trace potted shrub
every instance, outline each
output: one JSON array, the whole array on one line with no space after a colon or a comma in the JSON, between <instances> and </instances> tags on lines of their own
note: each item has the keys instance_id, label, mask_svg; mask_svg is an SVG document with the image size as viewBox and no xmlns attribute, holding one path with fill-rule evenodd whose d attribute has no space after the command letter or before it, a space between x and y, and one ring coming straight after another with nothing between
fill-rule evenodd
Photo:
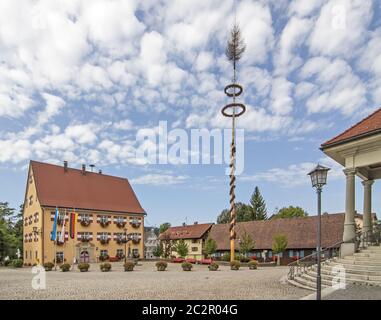
<instances>
[{"instance_id":1,"label":"potted shrub","mask_svg":"<svg viewBox=\"0 0 381 320\"><path fill-rule=\"evenodd\" d=\"M43 265L45 269L45 271L51 271L53 269L54 265L54 263L50 262L45 262L47 263L43 263L45 264Z\"/></svg>"},{"instance_id":2,"label":"potted shrub","mask_svg":"<svg viewBox=\"0 0 381 320\"><path fill-rule=\"evenodd\" d=\"M99 258L100 261L105 261L109 260L109 256L107 255L103 255L99 256Z\"/></svg>"},{"instance_id":3,"label":"potted shrub","mask_svg":"<svg viewBox=\"0 0 381 320\"><path fill-rule=\"evenodd\" d=\"M168 263L167 265L167 262L163 261L159 261L156 263L157 271L165 271L167 267Z\"/></svg>"},{"instance_id":4,"label":"potted shrub","mask_svg":"<svg viewBox=\"0 0 381 320\"><path fill-rule=\"evenodd\" d=\"M190 262L186 262L186 261L181 264L183 271L192 271L190 270L194 267L193 266Z\"/></svg>"},{"instance_id":5,"label":"potted shrub","mask_svg":"<svg viewBox=\"0 0 381 320\"><path fill-rule=\"evenodd\" d=\"M14 259L13 261L12 259L11 265L15 268L22 268L23 266L23 260L21 259Z\"/></svg>"},{"instance_id":6,"label":"potted shrub","mask_svg":"<svg viewBox=\"0 0 381 320\"><path fill-rule=\"evenodd\" d=\"M134 262L128 261L124 264L124 270L127 271L133 271L135 264Z\"/></svg>"},{"instance_id":7,"label":"potted shrub","mask_svg":"<svg viewBox=\"0 0 381 320\"><path fill-rule=\"evenodd\" d=\"M219 267L219 265L215 262L213 262L208 266L210 272L211 271L217 271Z\"/></svg>"},{"instance_id":8,"label":"potted shrub","mask_svg":"<svg viewBox=\"0 0 381 320\"><path fill-rule=\"evenodd\" d=\"M90 266L88 263L79 263L78 266L78 270L79 268L80 272L87 272Z\"/></svg>"},{"instance_id":9,"label":"potted shrub","mask_svg":"<svg viewBox=\"0 0 381 320\"><path fill-rule=\"evenodd\" d=\"M249 261L248 265L250 270L254 270L258 268L258 262L256 260L253 260Z\"/></svg>"},{"instance_id":10,"label":"potted shrub","mask_svg":"<svg viewBox=\"0 0 381 320\"><path fill-rule=\"evenodd\" d=\"M61 265L60 268L62 271L63 272L68 272L70 270L71 266L69 263L65 263Z\"/></svg>"},{"instance_id":11,"label":"potted shrub","mask_svg":"<svg viewBox=\"0 0 381 320\"><path fill-rule=\"evenodd\" d=\"M240 262L236 260L234 260L230 262L231 271L232 270L239 270L240 266Z\"/></svg>"},{"instance_id":12,"label":"potted shrub","mask_svg":"<svg viewBox=\"0 0 381 320\"><path fill-rule=\"evenodd\" d=\"M112 264L105 262L107 263L104 263L100 264L100 270L103 272L108 272L110 271L112 266L110 265Z\"/></svg>"},{"instance_id":13,"label":"potted shrub","mask_svg":"<svg viewBox=\"0 0 381 320\"><path fill-rule=\"evenodd\" d=\"M242 255L242 257L241 255L239 261L243 263L249 262L250 260L250 258L246 257Z\"/></svg>"}]
</instances>

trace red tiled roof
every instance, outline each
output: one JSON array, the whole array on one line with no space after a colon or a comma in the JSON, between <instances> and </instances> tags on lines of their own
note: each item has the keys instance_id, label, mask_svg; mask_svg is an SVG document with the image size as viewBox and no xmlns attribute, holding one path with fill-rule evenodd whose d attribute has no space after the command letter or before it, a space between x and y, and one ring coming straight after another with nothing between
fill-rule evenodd
<instances>
[{"instance_id":1,"label":"red tiled roof","mask_svg":"<svg viewBox=\"0 0 381 320\"><path fill-rule=\"evenodd\" d=\"M364 119L342 133L331 139L325 142L321 145L323 148L331 145L353 139L362 137L365 135L373 133L379 131L381 132L381 108L370 115Z\"/></svg>"},{"instance_id":2,"label":"red tiled roof","mask_svg":"<svg viewBox=\"0 0 381 320\"><path fill-rule=\"evenodd\" d=\"M63 166L54 165L35 161L31 161L30 165L32 169L37 191L37 195L41 205L45 206L96 210L129 213L137 213L141 214L145 213L127 179L103 174L88 172L87 170L84 176L81 170L70 168L65 172Z\"/></svg>"},{"instance_id":3,"label":"red tiled roof","mask_svg":"<svg viewBox=\"0 0 381 320\"><path fill-rule=\"evenodd\" d=\"M316 248L317 234L317 216L307 216L309 217L292 218L276 219L257 221L241 222L236 224L237 240L246 232L251 236L255 243L255 249L263 250L272 248L274 236L278 234L283 234L287 237L289 249L308 248ZM343 236L344 222L344 213L322 215L322 247L328 247L340 242ZM210 237L216 241L218 250L230 250L229 231L229 224L217 224L212 226L210 233ZM239 250L239 242L236 240L236 250Z\"/></svg>"},{"instance_id":4,"label":"red tiled roof","mask_svg":"<svg viewBox=\"0 0 381 320\"><path fill-rule=\"evenodd\" d=\"M169 235L169 239L173 240L182 239L198 239L200 238L212 227L213 223L207 223L203 224L197 224L182 226L171 227L166 231L164 233L160 234L159 239L163 239L164 237Z\"/></svg>"}]
</instances>

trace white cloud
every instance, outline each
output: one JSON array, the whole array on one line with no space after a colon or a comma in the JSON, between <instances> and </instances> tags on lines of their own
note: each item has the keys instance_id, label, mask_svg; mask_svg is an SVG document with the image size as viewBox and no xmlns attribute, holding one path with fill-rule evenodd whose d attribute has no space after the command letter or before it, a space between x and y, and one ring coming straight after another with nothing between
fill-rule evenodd
<instances>
[{"instance_id":1,"label":"white cloud","mask_svg":"<svg viewBox=\"0 0 381 320\"><path fill-rule=\"evenodd\" d=\"M326 0L307 0L309 1L301 0L293 0L289 6L289 15L294 15L294 14L300 17L304 17L308 16L321 6L321 4Z\"/></svg>"},{"instance_id":2,"label":"white cloud","mask_svg":"<svg viewBox=\"0 0 381 320\"><path fill-rule=\"evenodd\" d=\"M197 71L204 71L208 69L212 66L213 58L213 56L211 52L207 52L204 51L200 52L196 59L195 66Z\"/></svg>"},{"instance_id":3,"label":"white cloud","mask_svg":"<svg viewBox=\"0 0 381 320\"><path fill-rule=\"evenodd\" d=\"M293 110L293 105L292 92L294 84L283 77L279 77L272 79L271 100L271 108L275 114L284 115L289 113Z\"/></svg>"},{"instance_id":4,"label":"white cloud","mask_svg":"<svg viewBox=\"0 0 381 320\"><path fill-rule=\"evenodd\" d=\"M78 125L74 125L68 126L65 130L65 135L70 138L81 144L89 144L94 143L97 139L97 137L95 133L97 131L95 125L89 124L80 124Z\"/></svg>"},{"instance_id":5,"label":"white cloud","mask_svg":"<svg viewBox=\"0 0 381 320\"><path fill-rule=\"evenodd\" d=\"M125 130L130 130L134 128L134 125L132 121L128 119L126 119L121 121L120 121L114 124L114 126L116 129Z\"/></svg>"},{"instance_id":6,"label":"white cloud","mask_svg":"<svg viewBox=\"0 0 381 320\"><path fill-rule=\"evenodd\" d=\"M182 175L176 176L178 175L158 174L148 174L130 180L131 183L137 185L142 185L161 186L165 186L176 185L184 183L189 177L187 176Z\"/></svg>"},{"instance_id":7,"label":"white cloud","mask_svg":"<svg viewBox=\"0 0 381 320\"><path fill-rule=\"evenodd\" d=\"M322 7L319 18L317 20L309 40L310 52L314 54L324 54L334 56L341 55L350 58L354 56L360 45L366 41L367 37L367 28L372 16L372 1L368 0L331 0Z\"/></svg>"}]
</instances>

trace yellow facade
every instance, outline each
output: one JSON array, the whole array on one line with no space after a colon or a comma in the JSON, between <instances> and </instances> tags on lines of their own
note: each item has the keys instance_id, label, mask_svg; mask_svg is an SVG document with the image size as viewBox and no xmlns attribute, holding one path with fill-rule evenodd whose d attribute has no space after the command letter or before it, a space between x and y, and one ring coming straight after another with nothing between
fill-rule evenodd
<instances>
[{"instance_id":1,"label":"yellow facade","mask_svg":"<svg viewBox=\"0 0 381 320\"><path fill-rule=\"evenodd\" d=\"M73 209L58 208L61 215L66 215L65 232L65 242L62 244L58 244L50 239L54 221L55 207L44 207L40 205L33 177L32 167L30 168L27 184L23 215L24 221L23 235L24 247L23 249L24 263L30 265L54 261L55 255L59 258L63 256L65 262L72 264L75 257L78 262L82 261L95 262L99 261L101 253L105 254L106 250L109 257L114 258L117 254L117 249L121 253L131 257L135 254L142 258L144 257L144 214L130 214L114 212L87 210L74 210L78 214L79 220L85 215L93 220L88 226L82 225L81 220L77 222L75 228L75 238L71 239L69 233L70 228L69 223L70 212L73 212ZM130 234L134 234L134 240L127 243L118 243L117 238L119 234L122 238L125 233ZM93 238L89 241L82 241L83 233L91 234ZM107 217L107 222L103 227L100 221L101 217ZM106 235L107 232L107 238L106 243L102 243L100 234ZM57 225L57 232L60 233L62 229L62 225ZM116 223L119 218L120 225Z\"/></svg>"},{"instance_id":2,"label":"yellow facade","mask_svg":"<svg viewBox=\"0 0 381 320\"><path fill-rule=\"evenodd\" d=\"M186 244L187 244L188 248L188 255L186 256L187 260L189 258L200 260L204 257L203 253L203 249L204 241L201 237L200 239L183 239ZM173 250L172 255L178 257L179 255L174 251ZM173 240L172 245L172 247L175 243Z\"/></svg>"}]
</instances>

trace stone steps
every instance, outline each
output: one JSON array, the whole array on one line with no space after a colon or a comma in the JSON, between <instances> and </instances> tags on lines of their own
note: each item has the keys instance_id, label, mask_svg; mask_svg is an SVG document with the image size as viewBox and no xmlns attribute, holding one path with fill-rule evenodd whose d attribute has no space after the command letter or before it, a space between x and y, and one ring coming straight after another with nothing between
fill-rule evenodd
<instances>
[{"instance_id":1,"label":"stone steps","mask_svg":"<svg viewBox=\"0 0 381 320\"><path fill-rule=\"evenodd\" d=\"M342 258L335 258L330 261L322 262L321 273L322 288L332 287L332 280L334 279L336 284L338 282L350 284L373 286L381 286L381 247L377 246L371 246L351 256L347 256ZM317 265L307 268L306 272L289 281L291 284L305 289L316 290ZM333 268L340 268L340 267L344 268L345 275L336 274L332 275Z\"/></svg>"}]
</instances>

